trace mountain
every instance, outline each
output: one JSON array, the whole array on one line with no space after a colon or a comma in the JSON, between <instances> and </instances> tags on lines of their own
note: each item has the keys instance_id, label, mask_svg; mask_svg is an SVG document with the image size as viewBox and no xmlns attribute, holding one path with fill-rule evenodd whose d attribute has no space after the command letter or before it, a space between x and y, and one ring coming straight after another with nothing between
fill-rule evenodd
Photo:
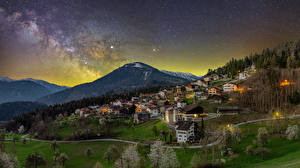
<instances>
[{"instance_id":1,"label":"mountain","mask_svg":"<svg viewBox=\"0 0 300 168\"><path fill-rule=\"evenodd\" d=\"M186 79L190 81L192 81L200 79L201 78L190 73L178 72L174 72L162 70L160 71L169 75L181 78Z\"/></svg>"},{"instance_id":2,"label":"mountain","mask_svg":"<svg viewBox=\"0 0 300 168\"><path fill-rule=\"evenodd\" d=\"M44 81L31 79L16 80L10 79L6 77L1 77L0 80L0 103L10 102L23 101L36 101L37 99L47 95L50 94L54 93L58 91L62 91L65 87L58 86Z\"/></svg>"},{"instance_id":3,"label":"mountain","mask_svg":"<svg viewBox=\"0 0 300 168\"><path fill-rule=\"evenodd\" d=\"M31 81L34 82L43 86L47 89L49 90L50 94L61 91L68 88L69 87L63 86L61 86L46 82L47 81L32 79L33 78L28 78L23 80L27 81Z\"/></svg>"},{"instance_id":4,"label":"mountain","mask_svg":"<svg viewBox=\"0 0 300 168\"><path fill-rule=\"evenodd\" d=\"M48 106L46 105L41 103L35 102L8 102L10 103L6 103L0 104L0 121L3 121L8 120L16 116L17 116L22 113L30 111L36 109L40 109L45 108Z\"/></svg>"},{"instance_id":5,"label":"mountain","mask_svg":"<svg viewBox=\"0 0 300 168\"><path fill-rule=\"evenodd\" d=\"M162 86L182 84L188 82L188 80L183 78L177 77L164 73L159 70L155 68L140 62L135 62L133 63L127 64L115 70L103 77L93 82L79 85L44 97L39 100L40 102L48 104L57 104L88 97L92 97L110 93L118 93L124 91L128 91L136 89L145 87Z\"/></svg>"},{"instance_id":6,"label":"mountain","mask_svg":"<svg viewBox=\"0 0 300 168\"><path fill-rule=\"evenodd\" d=\"M13 81L13 80L7 77L0 77L0 81L9 82Z\"/></svg>"}]
</instances>

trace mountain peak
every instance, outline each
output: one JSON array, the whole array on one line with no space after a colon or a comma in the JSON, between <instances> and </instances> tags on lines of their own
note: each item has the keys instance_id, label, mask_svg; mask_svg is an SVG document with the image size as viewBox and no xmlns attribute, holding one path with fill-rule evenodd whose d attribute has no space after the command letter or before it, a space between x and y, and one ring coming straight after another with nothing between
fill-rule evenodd
<instances>
[{"instance_id":1,"label":"mountain peak","mask_svg":"<svg viewBox=\"0 0 300 168\"><path fill-rule=\"evenodd\" d=\"M13 80L7 77L0 77L0 81L10 82L13 81Z\"/></svg>"},{"instance_id":2,"label":"mountain peak","mask_svg":"<svg viewBox=\"0 0 300 168\"><path fill-rule=\"evenodd\" d=\"M151 66L141 62L132 62L134 63L129 63L124 65L123 67L128 68L134 68L149 69L156 69Z\"/></svg>"}]
</instances>

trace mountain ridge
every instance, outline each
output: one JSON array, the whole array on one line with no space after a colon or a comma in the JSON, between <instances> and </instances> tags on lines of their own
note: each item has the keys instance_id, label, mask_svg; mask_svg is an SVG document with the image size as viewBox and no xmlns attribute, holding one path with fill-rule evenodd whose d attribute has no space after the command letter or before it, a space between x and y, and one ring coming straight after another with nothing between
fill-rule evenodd
<instances>
[{"instance_id":1,"label":"mountain ridge","mask_svg":"<svg viewBox=\"0 0 300 168\"><path fill-rule=\"evenodd\" d=\"M83 98L98 96L105 94L112 93L118 93L124 91L129 91L140 88L144 87L157 86L162 86L182 84L189 82L189 80L183 78L177 77L164 73L157 69L151 66L141 62L135 62L126 64L121 67L116 69L110 73L92 82L83 84L52 94L46 96L38 100L41 102L48 104L55 104L64 103L69 101L76 100Z\"/></svg>"},{"instance_id":2,"label":"mountain ridge","mask_svg":"<svg viewBox=\"0 0 300 168\"><path fill-rule=\"evenodd\" d=\"M61 91L66 88L65 86L61 86L50 83L45 81L32 79L28 79L14 80L7 77L0 77L0 95L1 95L0 99L0 103L14 102L19 101L35 101L41 97L54 93L58 91Z\"/></svg>"},{"instance_id":3,"label":"mountain ridge","mask_svg":"<svg viewBox=\"0 0 300 168\"><path fill-rule=\"evenodd\" d=\"M178 72L175 72L163 70L160 70L161 72L171 75L178 77L184 78L191 81L200 79L202 78L195 75L191 74L193 73Z\"/></svg>"}]
</instances>

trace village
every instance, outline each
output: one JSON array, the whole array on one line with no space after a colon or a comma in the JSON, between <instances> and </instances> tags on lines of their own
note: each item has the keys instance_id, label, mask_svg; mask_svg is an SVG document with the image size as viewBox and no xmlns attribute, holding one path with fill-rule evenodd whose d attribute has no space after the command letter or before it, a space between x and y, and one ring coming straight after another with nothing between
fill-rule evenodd
<instances>
[{"instance_id":1,"label":"village","mask_svg":"<svg viewBox=\"0 0 300 168\"><path fill-rule=\"evenodd\" d=\"M201 79L193 81L186 85L180 85L167 89L162 90L156 93L141 94L137 97L132 97L131 100L116 100L108 104L91 106L75 110L75 115L79 115L81 117L88 117L92 114L94 115L132 118L137 125L154 119L160 119L171 128L176 130L177 143L193 143L199 136L198 125L205 120L215 118L224 115L236 115L244 111L239 107L231 104L232 98L230 98L230 94L235 93L242 94L244 90L243 88L239 87L239 84L257 71L254 65L253 65L243 72L239 72L238 75L233 78L229 78L228 75L219 75L215 73L206 76ZM217 108L206 111L201 105L202 104L212 105Z\"/></svg>"}]
</instances>

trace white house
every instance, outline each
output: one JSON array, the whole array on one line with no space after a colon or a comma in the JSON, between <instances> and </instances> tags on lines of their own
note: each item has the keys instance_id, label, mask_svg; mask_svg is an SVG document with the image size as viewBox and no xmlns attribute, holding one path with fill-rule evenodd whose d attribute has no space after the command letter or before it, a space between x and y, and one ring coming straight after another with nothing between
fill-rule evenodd
<instances>
[{"instance_id":1,"label":"white house","mask_svg":"<svg viewBox=\"0 0 300 168\"><path fill-rule=\"evenodd\" d=\"M178 101L180 102L177 102L177 107L180 108L184 108L186 106L186 102L182 101Z\"/></svg>"},{"instance_id":2,"label":"white house","mask_svg":"<svg viewBox=\"0 0 300 168\"><path fill-rule=\"evenodd\" d=\"M176 134L177 142L180 143L185 143L191 138L195 137L194 129L195 125L195 123L190 121L180 121L179 123L178 121L178 125L174 128L176 128Z\"/></svg>"},{"instance_id":3,"label":"white house","mask_svg":"<svg viewBox=\"0 0 300 168\"><path fill-rule=\"evenodd\" d=\"M122 102L119 100L115 101L111 104L114 106L121 106L122 108Z\"/></svg>"},{"instance_id":4,"label":"white house","mask_svg":"<svg viewBox=\"0 0 300 168\"><path fill-rule=\"evenodd\" d=\"M214 75L213 78L213 80L219 80L219 75Z\"/></svg>"},{"instance_id":5,"label":"white house","mask_svg":"<svg viewBox=\"0 0 300 168\"><path fill-rule=\"evenodd\" d=\"M177 96L175 96L174 99L174 101L178 101L180 98Z\"/></svg>"},{"instance_id":6,"label":"white house","mask_svg":"<svg viewBox=\"0 0 300 168\"><path fill-rule=\"evenodd\" d=\"M158 93L161 98L166 98L166 92L162 91L161 91Z\"/></svg>"},{"instance_id":7,"label":"white house","mask_svg":"<svg viewBox=\"0 0 300 168\"><path fill-rule=\"evenodd\" d=\"M236 87L236 85L231 83L227 83L223 85L223 91L226 92L233 92L235 87Z\"/></svg>"},{"instance_id":8,"label":"white house","mask_svg":"<svg viewBox=\"0 0 300 168\"><path fill-rule=\"evenodd\" d=\"M239 80L243 80L247 78L248 75L244 72L240 72L239 75Z\"/></svg>"},{"instance_id":9,"label":"white house","mask_svg":"<svg viewBox=\"0 0 300 168\"><path fill-rule=\"evenodd\" d=\"M193 85L205 87L209 87L208 86L206 81L199 80L195 80L197 81L193 81L191 84Z\"/></svg>"},{"instance_id":10,"label":"white house","mask_svg":"<svg viewBox=\"0 0 300 168\"><path fill-rule=\"evenodd\" d=\"M200 99L201 95L205 94L204 93L203 91L196 91L198 92L194 92L194 98L198 100Z\"/></svg>"},{"instance_id":11,"label":"white house","mask_svg":"<svg viewBox=\"0 0 300 168\"><path fill-rule=\"evenodd\" d=\"M158 108L154 106L151 106L146 109L146 110L149 114L150 112L150 116L158 116L159 112L159 109Z\"/></svg>"}]
</instances>

